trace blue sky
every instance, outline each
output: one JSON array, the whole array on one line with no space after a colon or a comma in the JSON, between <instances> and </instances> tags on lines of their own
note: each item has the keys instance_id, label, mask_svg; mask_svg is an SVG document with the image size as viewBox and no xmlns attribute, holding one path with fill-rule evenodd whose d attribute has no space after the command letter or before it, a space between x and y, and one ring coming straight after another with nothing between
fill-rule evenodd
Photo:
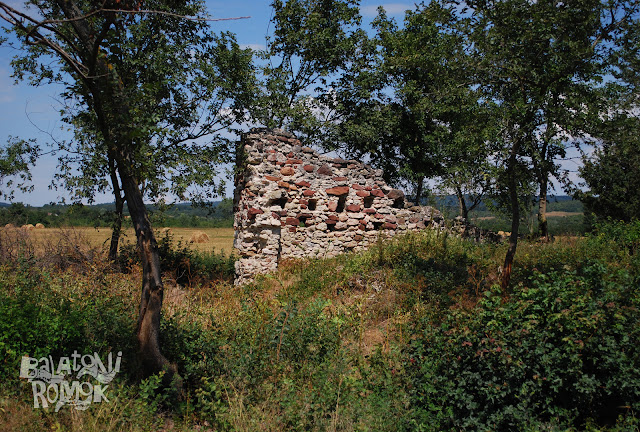
<instances>
[{"instance_id":1,"label":"blue sky","mask_svg":"<svg viewBox=\"0 0 640 432\"><path fill-rule=\"evenodd\" d=\"M24 138L34 138L42 145L51 141L50 135L58 139L64 139L69 133L61 129L65 125L59 120L60 103L56 100L62 90L62 86L48 85L33 87L23 82L14 85L14 80L11 76L10 60L17 53L6 46L0 46L0 107L2 114L0 118L0 141L3 145L9 136ZM269 22L271 15L270 0L237 0L227 1L209 0L205 2L212 18L224 18L250 16L250 18L234 21L212 22L212 28L217 31L227 30L236 34L238 42L243 46L257 49L264 48L266 37L270 30ZM34 190L31 194L16 193L14 200L37 206L57 201L68 196L64 190L50 190L49 185L56 171L57 161L55 157L43 157L32 171ZM413 2L387 2L372 0L361 0L361 11L365 22L374 17L378 6L383 5L389 16L393 16L402 20L405 10L414 8ZM112 202L113 198L107 195L96 198L96 202ZM24 2L16 1L6 1L17 9Z\"/></svg>"}]
</instances>

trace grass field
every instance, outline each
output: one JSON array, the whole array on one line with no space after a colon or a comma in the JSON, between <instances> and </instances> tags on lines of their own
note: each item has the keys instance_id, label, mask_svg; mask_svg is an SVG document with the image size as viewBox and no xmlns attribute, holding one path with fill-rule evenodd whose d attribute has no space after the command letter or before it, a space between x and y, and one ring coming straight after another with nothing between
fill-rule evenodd
<instances>
[{"instance_id":1,"label":"grass field","mask_svg":"<svg viewBox=\"0 0 640 432\"><path fill-rule=\"evenodd\" d=\"M170 234L176 243L180 242L184 244L188 244L191 248L203 252L221 252L223 249L226 254L233 252L233 242L234 232L233 228L170 228ZM56 242L60 239L65 238L71 238L80 240L80 243L88 244L94 247L101 247L108 248L111 234L111 228L73 227L69 228L57 228L37 229L29 232L29 236L33 239L36 246L48 243ZM189 243L189 240L195 231L201 231L206 233L209 237L209 241L202 243ZM135 242L135 234L133 228L126 229L122 242L127 243ZM156 230L156 237L159 239L164 235L161 228Z\"/></svg>"}]
</instances>

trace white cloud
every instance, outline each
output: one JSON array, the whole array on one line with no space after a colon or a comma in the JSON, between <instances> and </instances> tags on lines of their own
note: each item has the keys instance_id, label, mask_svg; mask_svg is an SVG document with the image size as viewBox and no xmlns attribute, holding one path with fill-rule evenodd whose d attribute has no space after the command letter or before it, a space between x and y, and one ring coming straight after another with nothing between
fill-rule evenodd
<instances>
[{"instance_id":1,"label":"white cloud","mask_svg":"<svg viewBox=\"0 0 640 432\"><path fill-rule=\"evenodd\" d=\"M243 49L249 48L254 51L265 50L266 48L267 47L263 44L239 44L239 46L242 50Z\"/></svg>"},{"instance_id":2,"label":"white cloud","mask_svg":"<svg viewBox=\"0 0 640 432\"><path fill-rule=\"evenodd\" d=\"M361 7L360 11L363 16L368 17L372 17L377 16L378 12L377 11L378 7L383 7L387 15L404 15L405 11L413 9L413 7L411 4L397 3L386 3L384 4L370 5Z\"/></svg>"}]
</instances>

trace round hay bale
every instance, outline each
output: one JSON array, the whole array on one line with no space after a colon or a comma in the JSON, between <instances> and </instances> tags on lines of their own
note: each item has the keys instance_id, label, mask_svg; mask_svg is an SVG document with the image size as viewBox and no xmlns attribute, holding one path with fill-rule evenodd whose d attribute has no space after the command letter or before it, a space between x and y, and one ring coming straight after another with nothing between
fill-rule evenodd
<instances>
[{"instance_id":1,"label":"round hay bale","mask_svg":"<svg viewBox=\"0 0 640 432\"><path fill-rule=\"evenodd\" d=\"M21 228L26 231L31 231L35 229L34 225L32 224L25 224L27 225L22 225L22 227Z\"/></svg>"},{"instance_id":2,"label":"round hay bale","mask_svg":"<svg viewBox=\"0 0 640 432\"><path fill-rule=\"evenodd\" d=\"M12 224L11 223L7 223L5 226L6 229L12 229L16 227Z\"/></svg>"},{"instance_id":3,"label":"round hay bale","mask_svg":"<svg viewBox=\"0 0 640 432\"><path fill-rule=\"evenodd\" d=\"M205 232L201 231L195 231L191 236L189 242L192 243L206 243L210 240L208 235Z\"/></svg>"},{"instance_id":4,"label":"round hay bale","mask_svg":"<svg viewBox=\"0 0 640 432\"><path fill-rule=\"evenodd\" d=\"M37 223L35 226L36 229L43 229L46 227L41 223Z\"/></svg>"}]
</instances>

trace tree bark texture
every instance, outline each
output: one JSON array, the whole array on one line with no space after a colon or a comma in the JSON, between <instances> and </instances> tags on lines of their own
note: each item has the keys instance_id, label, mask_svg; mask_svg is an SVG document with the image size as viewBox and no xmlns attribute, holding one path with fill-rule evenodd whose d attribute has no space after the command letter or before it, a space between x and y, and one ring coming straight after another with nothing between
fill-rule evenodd
<instances>
[{"instance_id":1,"label":"tree bark texture","mask_svg":"<svg viewBox=\"0 0 640 432\"><path fill-rule=\"evenodd\" d=\"M509 240L509 246L505 258L502 275L501 286L503 293L507 292L509 286L513 263L517 248L520 219L520 212L517 185L517 156L519 148L518 142L514 142L508 162L507 170L509 194L512 215L511 232Z\"/></svg>"},{"instance_id":2,"label":"tree bark texture","mask_svg":"<svg viewBox=\"0 0 640 432\"><path fill-rule=\"evenodd\" d=\"M468 219L468 211L465 199L461 189L459 185L455 187L456 193L456 195L458 199L460 216L466 220Z\"/></svg>"},{"instance_id":3,"label":"tree bark texture","mask_svg":"<svg viewBox=\"0 0 640 432\"><path fill-rule=\"evenodd\" d=\"M538 228L539 236L547 240L549 236L548 229L548 223L546 214L547 212L547 197L548 181L548 177L544 176L541 179L540 184L538 212L537 218L538 220Z\"/></svg>"},{"instance_id":4,"label":"tree bark texture","mask_svg":"<svg viewBox=\"0 0 640 432\"><path fill-rule=\"evenodd\" d=\"M416 193L416 205L421 205L421 201L423 190L424 183L424 179L420 178L417 182Z\"/></svg>"},{"instance_id":5,"label":"tree bark texture","mask_svg":"<svg viewBox=\"0 0 640 432\"><path fill-rule=\"evenodd\" d=\"M177 372L169 363L160 350L159 338L160 322L164 288L161 275L160 260L157 244L138 183L132 175L124 170L120 170L120 175L124 192L136 235L138 247L141 258L143 271L141 297L137 328L137 337L139 345L141 359L145 367L150 371L159 371L169 369L170 374Z\"/></svg>"},{"instance_id":6,"label":"tree bark texture","mask_svg":"<svg viewBox=\"0 0 640 432\"><path fill-rule=\"evenodd\" d=\"M115 162L110 157L109 164L110 175L115 199L115 210L113 215L112 232L110 243L108 258L111 263L116 263L118 255L119 240L121 236L123 216L124 202L115 167Z\"/></svg>"}]
</instances>

